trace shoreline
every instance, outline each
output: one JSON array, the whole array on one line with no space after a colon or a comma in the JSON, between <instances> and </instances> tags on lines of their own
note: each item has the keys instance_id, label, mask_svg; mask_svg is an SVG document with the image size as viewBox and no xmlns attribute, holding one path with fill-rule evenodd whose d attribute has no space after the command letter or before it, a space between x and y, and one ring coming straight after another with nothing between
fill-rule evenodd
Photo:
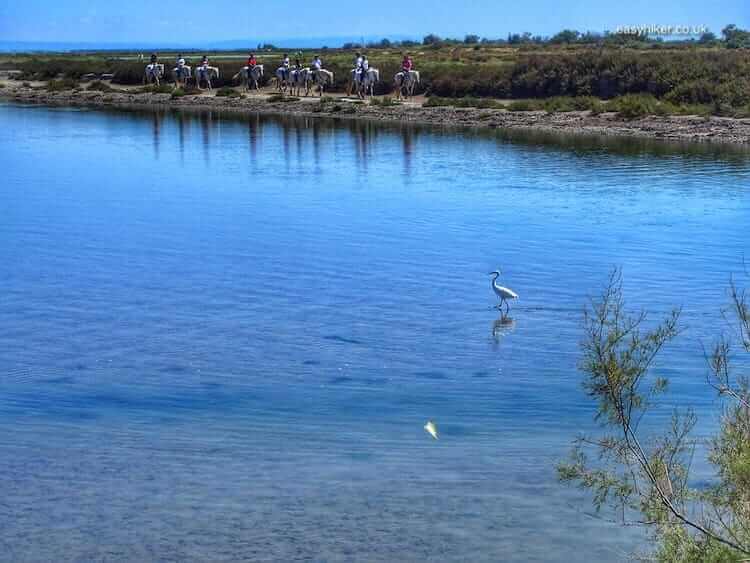
<instances>
[{"instance_id":1,"label":"shoreline","mask_svg":"<svg viewBox=\"0 0 750 563\"><path fill-rule=\"evenodd\" d=\"M588 111L559 112L549 113L542 111L515 112L499 109L460 108L452 107L423 107L415 103L387 106L353 103L348 99L336 97L329 103L321 104L318 97L302 98L297 101L269 102L264 95L252 94L245 97L218 97L212 94L188 95L173 99L170 94L140 93L123 89L111 92L69 90L52 92L5 81L5 87L0 90L0 99L19 103L80 107L151 108L192 108L251 114L255 113L298 116L371 120L389 123L405 123L417 125L493 130L498 129L592 136L611 136L698 143L750 145L750 119L688 116L650 116L628 120L622 119L612 112L593 115Z\"/></svg>"}]
</instances>

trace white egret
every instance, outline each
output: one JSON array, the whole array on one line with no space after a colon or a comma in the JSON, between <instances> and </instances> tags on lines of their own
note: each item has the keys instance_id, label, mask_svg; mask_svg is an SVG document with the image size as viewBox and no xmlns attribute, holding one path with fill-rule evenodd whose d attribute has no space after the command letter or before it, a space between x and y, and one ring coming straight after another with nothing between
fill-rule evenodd
<instances>
[{"instance_id":1,"label":"white egret","mask_svg":"<svg viewBox=\"0 0 750 563\"><path fill-rule=\"evenodd\" d=\"M491 282L491 286L494 292L500 299L500 303L497 307L502 310L502 307L505 302L506 308L506 316L509 310L509 300L517 299L518 295L510 289L499 285L497 282L498 277L502 274L499 269L488 274L494 276Z\"/></svg>"},{"instance_id":2,"label":"white egret","mask_svg":"<svg viewBox=\"0 0 750 563\"><path fill-rule=\"evenodd\" d=\"M426 424L425 423L424 428L436 441L438 438L438 434L436 426L433 421L429 420L428 420Z\"/></svg>"}]
</instances>

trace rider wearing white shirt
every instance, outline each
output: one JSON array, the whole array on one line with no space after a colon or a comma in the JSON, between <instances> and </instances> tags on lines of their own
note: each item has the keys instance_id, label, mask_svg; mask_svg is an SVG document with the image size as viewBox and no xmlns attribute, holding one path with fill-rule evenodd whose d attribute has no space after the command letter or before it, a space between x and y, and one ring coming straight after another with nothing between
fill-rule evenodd
<instances>
[{"instance_id":1,"label":"rider wearing white shirt","mask_svg":"<svg viewBox=\"0 0 750 563\"><path fill-rule=\"evenodd\" d=\"M312 65L313 69L317 71L322 69L322 62L319 56L316 55L312 61Z\"/></svg>"},{"instance_id":2,"label":"rider wearing white shirt","mask_svg":"<svg viewBox=\"0 0 750 563\"><path fill-rule=\"evenodd\" d=\"M290 75L289 76L290 60L288 54L285 53L283 58L281 67L283 71L286 80L288 80Z\"/></svg>"},{"instance_id":3,"label":"rider wearing white shirt","mask_svg":"<svg viewBox=\"0 0 750 563\"><path fill-rule=\"evenodd\" d=\"M362 76L362 67L364 60L363 56L358 52L356 55L354 66L355 64L355 79L361 82Z\"/></svg>"}]
</instances>

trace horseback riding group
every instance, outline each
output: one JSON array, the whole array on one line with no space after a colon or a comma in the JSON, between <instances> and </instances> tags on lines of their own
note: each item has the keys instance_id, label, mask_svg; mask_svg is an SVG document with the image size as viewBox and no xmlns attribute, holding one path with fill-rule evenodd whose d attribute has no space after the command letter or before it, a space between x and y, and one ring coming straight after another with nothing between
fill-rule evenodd
<instances>
[{"instance_id":1,"label":"horseback riding group","mask_svg":"<svg viewBox=\"0 0 750 563\"><path fill-rule=\"evenodd\" d=\"M288 90L292 95L301 93L304 89L305 95L309 95L313 88L317 88L321 96L326 88L333 85L334 77L332 72L323 68L323 63L319 55L314 56L309 67L303 66L298 55L292 65L288 54L285 53L275 75L277 88L282 94ZM172 71L176 87L186 86L192 78L198 90L205 83L208 89L212 88L211 80L219 78L219 69L209 65L208 57L204 55L194 72L191 66L187 65L184 57L179 53ZM376 85L380 79L379 70L370 66L367 55L357 52L355 58L347 94L355 94L361 98L374 95ZM409 55L405 55L402 61L401 70L395 75L394 80L399 98L412 96L416 85L420 82L419 72L413 69L413 61ZM252 88L259 90L260 81L264 75L264 67L258 61L254 53L250 53L246 64L232 79L242 81L248 91ZM160 79L164 77L164 64L159 64L157 54L152 54L150 61L145 70L144 82L160 85Z\"/></svg>"}]
</instances>

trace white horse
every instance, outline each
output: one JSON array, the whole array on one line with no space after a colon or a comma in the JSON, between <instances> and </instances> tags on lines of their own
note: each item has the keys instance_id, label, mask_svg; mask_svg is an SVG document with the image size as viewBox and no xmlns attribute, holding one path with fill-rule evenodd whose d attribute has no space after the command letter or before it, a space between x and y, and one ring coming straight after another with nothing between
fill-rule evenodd
<instances>
[{"instance_id":1,"label":"white horse","mask_svg":"<svg viewBox=\"0 0 750 563\"><path fill-rule=\"evenodd\" d=\"M290 73L289 85L290 89L290 94L299 96L303 87L307 87L308 80L311 72L309 68L305 68L297 70L291 70Z\"/></svg>"},{"instance_id":2,"label":"white horse","mask_svg":"<svg viewBox=\"0 0 750 563\"><path fill-rule=\"evenodd\" d=\"M334 76L333 72L323 69L316 70L312 70L308 73L305 86L306 90L305 96L309 95L313 85L318 86L319 90L319 95L322 97L325 87L329 85L333 85L334 80Z\"/></svg>"},{"instance_id":3,"label":"white horse","mask_svg":"<svg viewBox=\"0 0 750 563\"><path fill-rule=\"evenodd\" d=\"M153 81L158 87L160 83L160 78L164 76L164 65L157 63L151 63L146 66L144 74L144 84L149 84Z\"/></svg>"},{"instance_id":4,"label":"white horse","mask_svg":"<svg viewBox=\"0 0 750 563\"><path fill-rule=\"evenodd\" d=\"M172 71L175 79L175 87L180 87L185 86L188 82L192 75L192 69L189 65L176 66Z\"/></svg>"},{"instance_id":5,"label":"white horse","mask_svg":"<svg viewBox=\"0 0 750 563\"><path fill-rule=\"evenodd\" d=\"M283 67L278 67L275 74L276 79L276 83L278 91L283 93L290 84L291 80L291 69L286 69Z\"/></svg>"},{"instance_id":6,"label":"white horse","mask_svg":"<svg viewBox=\"0 0 750 563\"><path fill-rule=\"evenodd\" d=\"M420 76L418 71L412 70L407 72L402 71L397 73L394 78L394 80L397 90L397 98L402 100L402 96L407 97L412 97L416 85L420 83Z\"/></svg>"},{"instance_id":7,"label":"white horse","mask_svg":"<svg viewBox=\"0 0 750 563\"><path fill-rule=\"evenodd\" d=\"M374 86L379 80L379 70L371 67L360 77L357 86L357 94L362 99L366 98L369 94L371 98L374 94Z\"/></svg>"},{"instance_id":8,"label":"white horse","mask_svg":"<svg viewBox=\"0 0 750 563\"><path fill-rule=\"evenodd\" d=\"M200 85L202 81L205 81L209 90L213 89L212 88L211 79L215 79L219 78L219 70L217 67L207 66L197 66L195 73L196 87L201 90Z\"/></svg>"},{"instance_id":9,"label":"white horse","mask_svg":"<svg viewBox=\"0 0 750 563\"><path fill-rule=\"evenodd\" d=\"M243 67L238 73L233 76L233 81L240 79L248 91L253 87L257 90L259 90L259 82L263 75L263 65L257 65L251 68L247 66Z\"/></svg>"}]
</instances>

